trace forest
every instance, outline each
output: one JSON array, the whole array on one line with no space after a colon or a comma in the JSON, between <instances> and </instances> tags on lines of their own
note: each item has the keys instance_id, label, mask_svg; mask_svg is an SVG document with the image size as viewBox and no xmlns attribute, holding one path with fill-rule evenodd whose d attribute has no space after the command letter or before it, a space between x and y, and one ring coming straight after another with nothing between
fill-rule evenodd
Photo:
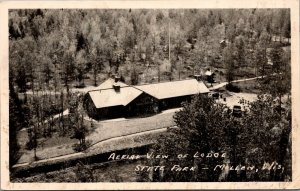
<instances>
[{"instance_id":1,"label":"forest","mask_svg":"<svg viewBox=\"0 0 300 191\"><path fill-rule=\"evenodd\" d=\"M196 74L203 75L206 70L210 69L216 73L216 81L220 82L266 75L259 83L262 93L268 93L280 99L286 94L290 94L291 66L290 38L291 34L290 9L284 9L117 9L19 9L9 11L9 82L10 166L16 163L20 155L20 148L25 147L30 150L39 147L38 138L55 136L54 129L59 129L59 136L70 136L79 140L80 144L77 150L84 150L85 144L85 135L92 124L86 124L83 119L85 114L80 105L82 97L75 93L77 89L98 85L106 79L116 74L125 82L132 85L185 79ZM19 145L17 136L18 130L28 127L28 135L29 139L25 146ZM72 119L65 119L61 113L69 107ZM59 121L54 120L51 116L61 114ZM49 120L51 123L43 124L43 120ZM268 74L280 74L272 77ZM227 87L234 89L233 85Z\"/></svg>"},{"instance_id":2,"label":"forest","mask_svg":"<svg viewBox=\"0 0 300 191\"><path fill-rule=\"evenodd\" d=\"M207 68L219 68L221 75L226 76L226 71L221 70L230 67L240 70L232 77L236 78L241 76L258 74L258 70L251 73L251 68L256 69L266 64L266 58L261 55L271 46L275 38L282 42L290 37L290 13L288 9L267 9L191 10L180 9L176 10L134 10L38 10L10 10L9 15L9 34L10 42L9 49L10 79L19 92L30 90L35 91L43 89L57 90L62 87L66 87L67 91L73 86L82 87L89 85L96 85L109 75L117 73L123 77L127 83L148 83L163 80L183 79L193 73L198 73Z\"/></svg>"}]
</instances>

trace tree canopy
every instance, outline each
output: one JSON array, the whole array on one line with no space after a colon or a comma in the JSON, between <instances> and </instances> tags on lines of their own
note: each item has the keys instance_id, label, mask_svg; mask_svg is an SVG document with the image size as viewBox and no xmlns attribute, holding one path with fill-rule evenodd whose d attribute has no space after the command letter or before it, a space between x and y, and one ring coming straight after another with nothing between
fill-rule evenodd
<instances>
[{"instance_id":1,"label":"tree canopy","mask_svg":"<svg viewBox=\"0 0 300 191\"><path fill-rule=\"evenodd\" d=\"M292 148L288 140L291 132L291 123L290 118L291 106L289 101L285 102L285 106L286 110L284 112L277 110L271 95L264 94L258 95L257 101L250 103L241 118L233 117L228 111L229 108L221 104L217 104L210 98L199 94L189 103L183 104L183 109L176 113L174 117L176 122L177 128L169 130L167 134L161 136L151 151L152 152L169 155L169 159L158 159L146 161L144 165L164 165L168 167L163 173L160 171L153 171L150 176L152 181L174 181L178 182L191 181L239 181L284 180L286 176L290 176L288 167L288 163L291 163L291 153L287 153ZM235 169L244 166L253 166L260 172L256 173L250 170L245 171L244 175L238 174L239 172L235 170L226 171L226 168L219 171L215 169L217 165L224 165L229 164ZM270 164L275 161L282 166L286 166L286 170L267 172L262 170L263 165ZM199 170L187 172L180 172L169 170L173 165L188 166L194 166ZM204 157L195 157L196 152L204 154ZM186 158L176 157L180 154L187 154ZM217 153L218 157L207 157L210 152L212 156ZM226 157L220 156L226 152Z\"/></svg>"},{"instance_id":2,"label":"tree canopy","mask_svg":"<svg viewBox=\"0 0 300 191\"><path fill-rule=\"evenodd\" d=\"M181 65L194 67L194 73L196 68L215 67L226 67L229 71L232 66L238 67L245 66L254 66L263 63L260 55L264 49L258 49L254 59L246 59L245 55L252 55L251 51L257 44L261 48L265 48L274 35L290 38L290 21L288 9L235 9L223 10L205 9L201 10L189 9L174 10L170 9L155 10L151 9L110 10L106 9L80 10L36 9L37 10L9 10L10 59L10 67L13 82L21 92L31 87L33 91L43 86L48 89L52 89L56 81L62 79L62 84L69 89L72 81L78 81L77 86L85 86L85 80L90 73L96 86L100 74L118 73L128 64L134 66L138 63L143 63L148 66L160 64L166 59L170 59L171 67L170 66L171 77L167 74L167 78L176 78L179 71L183 72ZM223 44L219 42L225 39L225 43L233 43L222 51ZM179 67L176 63L180 57L183 61ZM55 77L57 70L60 74L60 78ZM131 76L125 76L129 83ZM228 60L234 60L235 63L229 63ZM169 48L169 37L171 42Z\"/></svg>"}]
</instances>

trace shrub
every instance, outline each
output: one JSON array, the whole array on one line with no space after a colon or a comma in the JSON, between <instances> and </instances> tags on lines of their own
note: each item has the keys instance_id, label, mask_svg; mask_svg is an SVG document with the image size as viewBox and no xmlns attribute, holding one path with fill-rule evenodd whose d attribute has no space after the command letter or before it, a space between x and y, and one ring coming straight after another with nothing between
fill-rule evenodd
<instances>
[{"instance_id":1,"label":"shrub","mask_svg":"<svg viewBox=\"0 0 300 191\"><path fill-rule=\"evenodd\" d=\"M85 165L81 162L79 161L76 166L75 170L73 171L75 172L77 181L84 182L92 182L94 179L92 170L89 166Z\"/></svg>"},{"instance_id":2,"label":"shrub","mask_svg":"<svg viewBox=\"0 0 300 191\"><path fill-rule=\"evenodd\" d=\"M87 86L83 83L78 84L80 85L76 85L73 87L78 88L83 88Z\"/></svg>"},{"instance_id":3,"label":"shrub","mask_svg":"<svg viewBox=\"0 0 300 191\"><path fill-rule=\"evenodd\" d=\"M73 150L77 152L81 152L84 151L90 147L91 143L91 141L87 140L88 141L84 141L86 142L82 144L77 143L72 146Z\"/></svg>"},{"instance_id":4,"label":"shrub","mask_svg":"<svg viewBox=\"0 0 300 191\"><path fill-rule=\"evenodd\" d=\"M229 91L238 93L239 91L240 93L240 88L239 87L234 85L230 83L226 85L226 89Z\"/></svg>"}]
</instances>

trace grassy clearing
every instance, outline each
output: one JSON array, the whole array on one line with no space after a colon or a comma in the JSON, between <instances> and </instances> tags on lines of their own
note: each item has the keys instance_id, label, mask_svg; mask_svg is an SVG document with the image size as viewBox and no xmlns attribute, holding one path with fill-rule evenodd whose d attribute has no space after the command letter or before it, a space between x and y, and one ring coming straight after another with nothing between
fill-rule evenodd
<instances>
[{"instance_id":1,"label":"grassy clearing","mask_svg":"<svg viewBox=\"0 0 300 191\"><path fill-rule=\"evenodd\" d=\"M39 159L45 159L63 155L71 154L75 152L72 150L72 145L78 142L76 139L71 139L73 132L72 128L68 127L68 116L64 116L63 118L65 125L65 134L62 134L62 130L59 126L60 120L59 118L54 119L52 129L52 133L50 137L48 136L45 137L42 135L44 130L48 124L44 124L41 128L39 132L40 133L38 141L37 155ZM26 144L28 141L28 134L26 130L24 131L18 131L18 142L21 147L19 151L23 154L17 163L33 162L33 158L34 154L33 150L26 150ZM87 136L92 133L95 129L90 127L90 122L85 120L84 123L88 128Z\"/></svg>"},{"instance_id":2,"label":"grassy clearing","mask_svg":"<svg viewBox=\"0 0 300 191\"><path fill-rule=\"evenodd\" d=\"M86 138L92 145L111 138L124 136L136 133L143 132L166 127L174 126L175 124L173 118L174 112L166 113L160 114L153 116L144 118L130 119L123 121L96 122L94 122L95 129L88 134ZM61 137L53 135L52 137L44 140L43 144L40 145L37 150L37 155L40 160L45 159L76 153L75 152L72 147L73 143L79 142L75 139L71 139L68 137ZM19 163L33 162L33 158L34 154L33 150L29 151L24 149L22 149L23 154L18 162ZM107 145L100 147L105 150L109 149L113 150L117 148L119 144L126 145L126 141L122 141L121 139L122 143L114 144L107 143ZM24 136L27 136L27 131L22 131L23 137L21 135L22 144L26 144L27 140ZM90 121L85 120L86 125L90 125ZM134 143L137 143L136 139Z\"/></svg>"},{"instance_id":3,"label":"grassy clearing","mask_svg":"<svg viewBox=\"0 0 300 191\"><path fill-rule=\"evenodd\" d=\"M96 128L94 133L91 134L86 138L94 143L111 138L116 137L128 135L135 133L147 131L166 127L174 126L175 124L173 118L174 112L170 113L159 114L154 116L142 118L129 119L124 121L116 121L104 122L96 123L97 128Z\"/></svg>"},{"instance_id":4,"label":"grassy clearing","mask_svg":"<svg viewBox=\"0 0 300 191\"><path fill-rule=\"evenodd\" d=\"M139 147L145 145L154 143L159 135L165 131L161 131L159 132L147 132L143 134L137 135L133 135L125 137L119 138L121 139L116 139L108 141L101 142L89 148L88 151L89 154L97 154L111 151L125 149L123 148L128 148Z\"/></svg>"}]
</instances>

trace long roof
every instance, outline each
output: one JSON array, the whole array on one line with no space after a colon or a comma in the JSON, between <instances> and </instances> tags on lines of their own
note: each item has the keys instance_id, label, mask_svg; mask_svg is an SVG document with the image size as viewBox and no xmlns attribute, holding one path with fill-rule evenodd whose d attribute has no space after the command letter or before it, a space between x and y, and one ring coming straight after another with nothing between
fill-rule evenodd
<instances>
[{"instance_id":1,"label":"long roof","mask_svg":"<svg viewBox=\"0 0 300 191\"><path fill-rule=\"evenodd\" d=\"M188 95L192 95L200 93L208 93L209 89L207 88L203 82L199 82L195 79L190 79L188 80L182 80L178 81L164 82L160 83L143 85L135 86L137 88L158 99L164 99L168 98L184 96Z\"/></svg>"},{"instance_id":2,"label":"long roof","mask_svg":"<svg viewBox=\"0 0 300 191\"><path fill-rule=\"evenodd\" d=\"M96 108L102 108L116 106L126 106L144 92L158 99L163 99L184 96L188 95L192 95L200 93L208 93L209 89L205 85L203 82L199 82L195 79L192 79L176 81L158 83L133 86L128 86L126 83L118 82L121 90L117 91L113 88L113 84L115 84L114 80L110 78L100 85L97 87L102 89L94 90L88 92Z\"/></svg>"},{"instance_id":3,"label":"long roof","mask_svg":"<svg viewBox=\"0 0 300 191\"><path fill-rule=\"evenodd\" d=\"M135 99L136 98L143 93L143 92L133 87L129 86L125 87L120 87L120 91L115 91L115 88L97 90L93 91L90 91L89 94L96 108L102 108L116 106L125 106Z\"/></svg>"}]
</instances>

